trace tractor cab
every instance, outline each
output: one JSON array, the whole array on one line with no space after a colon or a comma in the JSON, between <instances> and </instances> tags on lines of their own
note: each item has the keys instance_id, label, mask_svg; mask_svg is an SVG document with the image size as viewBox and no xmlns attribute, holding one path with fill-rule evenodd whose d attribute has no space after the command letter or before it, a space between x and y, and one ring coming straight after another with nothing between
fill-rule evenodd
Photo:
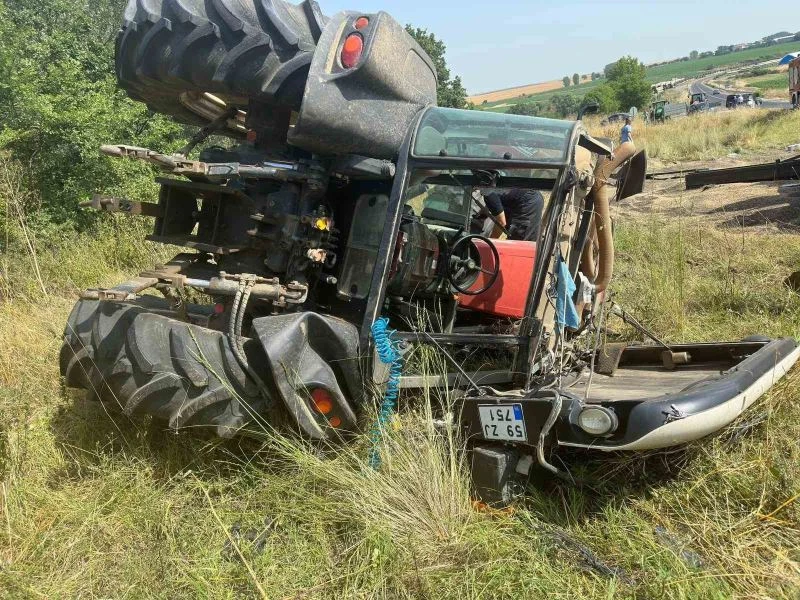
<instances>
[{"instance_id":1,"label":"tractor cab","mask_svg":"<svg viewBox=\"0 0 800 600\"><path fill-rule=\"evenodd\" d=\"M710 109L710 104L706 93L701 92L699 93L694 93L690 95L690 100L687 112L689 114L706 111Z\"/></svg>"},{"instance_id":2,"label":"tractor cab","mask_svg":"<svg viewBox=\"0 0 800 600\"><path fill-rule=\"evenodd\" d=\"M531 372L531 352L540 333L533 325L540 311L555 238L550 226L577 188L573 166L578 142L604 153L605 147L591 139L579 122L432 107L422 111L409 133L398 161L393 189L386 205L375 212L356 210L351 230L368 231L378 223L386 223L382 237L369 262L375 264L361 332L364 345L369 343L370 325L380 318L387 318L399 339L415 345L442 349L455 358L448 363L447 373L428 374L407 369L401 381L402 388L466 379L481 385L523 385ZM541 238L527 241L488 237L484 195L511 190L539 191L545 199ZM482 358L462 372L463 357L471 353ZM588 149L580 148L589 170L597 158ZM543 243L551 249L542 255ZM566 258L575 253L567 248Z\"/></svg>"},{"instance_id":3,"label":"tractor cab","mask_svg":"<svg viewBox=\"0 0 800 600\"><path fill-rule=\"evenodd\" d=\"M665 109L667 102L666 100L659 100L652 103L650 112L649 116L651 121L664 121L666 118Z\"/></svg>"},{"instance_id":4,"label":"tractor cab","mask_svg":"<svg viewBox=\"0 0 800 600\"><path fill-rule=\"evenodd\" d=\"M690 105L694 105L700 103L706 102L708 97L706 93L701 92L699 93L694 93L690 95Z\"/></svg>"}]
</instances>

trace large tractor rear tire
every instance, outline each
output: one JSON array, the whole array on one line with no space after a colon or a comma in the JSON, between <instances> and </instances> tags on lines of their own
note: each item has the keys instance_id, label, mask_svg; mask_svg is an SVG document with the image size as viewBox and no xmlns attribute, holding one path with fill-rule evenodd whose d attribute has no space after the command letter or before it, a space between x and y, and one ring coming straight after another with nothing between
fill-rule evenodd
<instances>
[{"instance_id":1,"label":"large tractor rear tire","mask_svg":"<svg viewBox=\"0 0 800 600\"><path fill-rule=\"evenodd\" d=\"M207 112L196 110L197 95L211 93L230 105L245 108L250 100L262 101L275 106L296 109L300 106L311 60L326 20L315 0L305 0L297 6L282 0L129 0L116 46L116 70L120 84L132 98L147 103L151 109L190 124L205 124L209 119Z\"/></svg>"},{"instance_id":2,"label":"large tractor rear tire","mask_svg":"<svg viewBox=\"0 0 800 600\"><path fill-rule=\"evenodd\" d=\"M232 352L227 338L221 333L175 320L155 313L167 307L156 298L145 297L135 302L125 303L90 300L80 300L69 317L60 356L60 369L67 387L88 390L91 396L121 410L129 416L148 415L168 423L171 429L206 429L224 438L263 431L264 423L275 425L281 422L282 410L260 394L257 386L244 372ZM265 372L265 357L258 341L248 340L243 347L253 369Z\"/></svg>"}]
</instances>

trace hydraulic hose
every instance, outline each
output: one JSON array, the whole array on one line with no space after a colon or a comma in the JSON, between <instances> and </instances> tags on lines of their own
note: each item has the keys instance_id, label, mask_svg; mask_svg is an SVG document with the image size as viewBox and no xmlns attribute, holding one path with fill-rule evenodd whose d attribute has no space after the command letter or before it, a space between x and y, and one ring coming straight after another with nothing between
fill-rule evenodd
<instances>
[{"instance_id":1,"label":"hydraulic hose","mask_svg":"<svg viewBox=\"0 0 800 600\"><path fill-rule=\"evenodd\" d=\"M372 468L377 470L381 463L380 444L384 431L388 426L396 408L400 390L400 382L403 366L403 359L398 342L392 339L394 332L388 329L388 319L380 318L372 325L372 334L379 360L384 364L389 366L389 376L381 406L379 410L378 419L371 432L371 447L369 463Z\"/></svg>"},{"instance_id":2,"label":"hydraulic hose","mask_svg":"<svg viewBox=\"0 0 800 600\"><path fill-rule=\"evenodd\" d=\"M610 202L613 192L608 180L612 173L635 153L636 149L633 142L626 142L616 149L611 158L601 158L595 170L595 184L592 191L594 196L595 214L594 220L596 233L599 245L599 261L595 283L598 293L602 293L607 289L612 277L615 257L612 224L610 214Z\"/></svg>"},{"instance_id":3,"label":"hydraulic hose","mask_svg":"<svg viewBox=\"0 0 800 600\"><path fill-rule=\"evenodd\" d=\"M595 262L596 233L595 226L594 216L593 214L588 237L584 246L581 261L581 271L591 282L596 281L597 277L597 270Z\"/></svg>"}]
</instances>

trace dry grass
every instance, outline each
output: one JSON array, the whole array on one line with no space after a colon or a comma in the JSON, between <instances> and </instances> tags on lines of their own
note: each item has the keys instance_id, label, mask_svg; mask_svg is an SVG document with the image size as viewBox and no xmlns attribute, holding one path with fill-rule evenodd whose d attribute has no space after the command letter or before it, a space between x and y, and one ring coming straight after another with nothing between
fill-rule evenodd
<instances>
[{"instance_id":1,"label":"dry grass","mask_svg":"<svg viewBox=\"0 0 800 600\"><path fill-rule=\"evenodd\" d=\"M0 595L11 598L231 598L254 597L287 598L796 598L800 592L800 395L796 371L744 416L744 426L670 455L600 457L569 453L564 460L590 484L582 489L555 484L533 489L513 513L486 514L472 509L457 440L430 427L430 406L441 398L411 398L385 438L381 471L367 469L368 445L366 438L336 453L324 453L283 438L222 443L162 432L154 424L107 414L99 405L62 391L56 371L60 332L73 301L73 288L120 279L120 272L150 265L153 249L134 240L133 233L117 222L106 225L120 237L115 248L109 236L65 239L57 246L36 245L49 297L37 294L24 245L6 249L5 261L17 293L0 302ZM787 235L729 236L685 222L648 221L620 224L619 300L671 339L737 337L757 331L778 335L798 335L800 299L783 288L782 278L800 263L800 242Z\"/></svg>"},{"instance_id":2,"label":"dry grass","mask_svg":"<svg viewBox=\"0 0 800 600\"><path fill-rule=\"evenodd\" d=\"M646 147L649 157L661 162L709 160L726 156L731 153L743 154L763 152L769 150L784 150L787 145L800 142L800 111L760 110L722 110L668 121L664 123L648 124L638 118L634 123L634 140L638 147ZM621 126L601 127L597 119L588 121L593 134L618 140Z\"/></svg>"}]
</instances>

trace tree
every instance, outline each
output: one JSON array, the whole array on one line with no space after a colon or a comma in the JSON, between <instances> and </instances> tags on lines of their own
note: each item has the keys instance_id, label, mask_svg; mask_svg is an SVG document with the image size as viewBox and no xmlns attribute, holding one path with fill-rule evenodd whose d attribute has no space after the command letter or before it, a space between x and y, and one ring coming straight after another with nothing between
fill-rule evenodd
<instances>
[{"instance_id":1,"label":"tree","mask_svg":"<svg viewBox=\"0 0 800 600\"><path fill-rule=\"evenodd\" d=\"M616 91L612 85L605 83L588 92L584 98L584 103L596 102L599 106L600 112L607 114L615 112L620 109Z\"/></svg>"},{"instance_id":2,"label":"tree","mask_svg":"<svg viewBox=\"0 0 800 600\"><path fill-rule=\"evenodd\" d=\"M699 56L699 52L696 50L692 50L689 55L690 60L694 60L698 58Z\"/></svg>"},{"instance_id":3,"label":"tree","mask_svg":"<svg viewBox=\"0 0 800 600\"><path fill-rule=\"evenodd\" d=\"M571 114L576 113L580 105L580 101L577 97L570 93L564 93L562 94L557 94L552 98L551 102L553 110L559 117L564 118Z\"/></svg>"},{"instance_id":4,"label":"tree","mask_svg":"<svg viewBox=\"0 0 800 600\"><path fill-rule=\"evenodd\" d=\"M642 108L649 103L652 93L651 84L646 80L646 68L636 57L626 56L614 63L607 73L608 82L614 89L619 106L624 108L635 107Z\"/></svg>"},{"instance_id":5,"label":"tree","mask_svg":"<svg viewBox=\"0 0 800 600\"><path fill-rule=\"evenodd\" d=\"M537 116L541 111L541 105L537 103L532 103L518 103L513 106L508 110L508 114L520 115L533 116Z\"/></svg>"},{"instance_id":6,"label":"tree","mask_svg":"<svg viewBox=\"0 0 800 600\"><path fill-rule=\"evenodd\" d=\"M445 44L426 29L416 28L411 25L406 25L406 30L420 45L427 53L433 62L436 70L438 81L438 88L437 93L438 105L443 107L464 108L466 104L466 91L459 76L452 77L445 58L446 48Z\"/></svg>"},{"instance_id":7,"label":"tree","mask_svg":"<svg viewBox=\"0 0 800 600\"><path fill-rule=\"evenodd\" d=\"M14 159L26 165L27 183L33 193L45 201L34 217L37 229L89 228L99 216L79 209L79 203L98 191L135 200L151 199L157 195L152 168L144 164L101 157L97 149L103 144L120 141L165 152L177 150L186 142L187 129L164 116L152 114L144 104L130 100L118 87L114 70L114 38L124 6L123 0L46 0L17 0L0 4L0 131L0 151L10 151Z\"/></svg>"},{"instance_id":8,"label":"tree","mask_svg":"<svg viewBox=\"0 0 800 600\"><path fill-rule=\"evenodd\" d=\"M580 82L580 76L578 73L574 73L576 74L573 74L572 79L573 84L577 86Z\"/></svg>"},{"instance_id":9,"label":"tree","mask_svg":"<svg viewBox=\"0 0 800 600\"><path fill-rule=\"evenodd\" d=\"M562 80L563 86L565 87L569 87L571 82L571 80L569 76L565 76Z\"/></svg>"}]
</instances>

